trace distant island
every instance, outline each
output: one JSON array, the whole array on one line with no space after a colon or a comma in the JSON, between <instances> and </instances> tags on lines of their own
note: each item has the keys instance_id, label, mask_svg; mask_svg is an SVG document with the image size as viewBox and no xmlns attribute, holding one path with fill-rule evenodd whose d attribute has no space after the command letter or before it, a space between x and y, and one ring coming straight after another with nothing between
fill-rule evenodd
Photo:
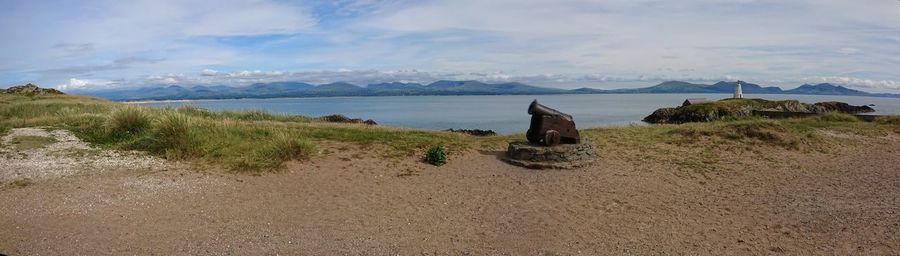
<instances>
[{"instance_id":1,"label":"distant island","mask_svg":"<svg viewBox=\"0 0 900 256\"><path fill-rule=\"evenodd\" d=\"M372 84L364 86L341 82L317 85L301 82L282 82L258 83L247 86L237 87L219 85L215 86L186 86L172 85L168 86L102 90L72 90L73 93L95 96L120 101L159 100L220 99L249 98L318 97L353 96L413 96L436 95L531 95L554 94L625 94L648 93L732 93L736 83L721 81L710 85L676 81L668 81L650 87L627 89L614 89L610 90L587 88L582 88L569 90L534 86L516 82L502 83L488 83L477 81L454 81L442 80L428 84L396 82ZM790 94L868 96L881 97L900 97L900 94L874 93L865 92L827 83L813 85L805 84L791 90L783 90L778 87L765 87L750 83L743 83L743 92L751 94Z\"/></svg>"}]
</instances>

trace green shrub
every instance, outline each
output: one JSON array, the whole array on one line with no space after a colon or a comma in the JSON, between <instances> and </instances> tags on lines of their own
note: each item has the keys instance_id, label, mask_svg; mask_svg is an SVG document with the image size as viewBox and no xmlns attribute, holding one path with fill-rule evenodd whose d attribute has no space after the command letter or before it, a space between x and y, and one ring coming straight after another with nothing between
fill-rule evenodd
<instances>
[{"instance_id":1,"label":"green shrub","mask_svg":"<svg viewBox=\"0 0 900 256\"><path fill-rule=\"evenodd\" d=\"M67 118L64 124L68 128L78 137L87 142L99 144L107 144L111 142L108 136L109 135L107 123L108 121L105 115L93 114L83 114L76 116L71 116Z\"/></svg>"},{"instance_id":2,"label":"green shrub","mask_svg":"<svg viewBox=\"0 0 900 256\"><path fill-rule=\"evenodd\" d=\"M134 107L124 107L112 113L109 122L110 132L114 133L112 137L129 137L142 132L151 125L151 120L147 114L142 109Z\"/></svg>"},{"instance_id":3,"label":"green shrub","mask_svg":"<svg viewBox=\"0 0 900 256\"><path fill-rule=\"evenodd\" d=\"M447 162L446 156L445 149L443 145L436 145L429 148L425 156L424 161L428 163L433 165L440 166Z\"/></svg>"},{"instance_id":4,"label":"green shrub","mask_svg":"<svg viewBox=\"0 0 900 256\"><path fill-rule=\"evenodd\" d=\"M307 159L314 150L314 146L309 142L284 134L276 134L268 141L256 143L248 153L242 154L228 164L231 170L239 172L273 170L282 167L283 163L290 160Z\"/></svg>"},{"instance_id":5,"label":"green shrub","mask_svg":"<svg viewBox=\"0 0 900 256\"><path fill-rule=\"evenodd\" d=\"M155 127L154 134L156 145L153 149L164 152L167 158L186 159L193 155L195 147L191 135L192 122L191 118L183 114L170 112L165 114L159 121Z\"/></svg>"},{"instance_id":6,"label":"green shrub","mask_svg":"<svg viewBox=\"0 0 900 256\"><path fill-rule=\"evenodd\" d=\"M276 134L272 140L272 149L266 154L278 160L285 161L299 159L305 159L309 156L313 149L313 145L310 143L285 134Z\"/></svg>"}]
</instances>

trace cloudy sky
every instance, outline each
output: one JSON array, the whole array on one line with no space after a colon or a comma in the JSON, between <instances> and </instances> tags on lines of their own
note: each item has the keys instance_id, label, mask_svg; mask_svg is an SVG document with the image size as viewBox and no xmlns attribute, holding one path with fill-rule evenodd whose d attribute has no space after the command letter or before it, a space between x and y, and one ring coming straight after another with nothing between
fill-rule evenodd
<instances>
[{"instance_id":1,"label":"cloudy sky","mask_svg":"<svg viewBox=\"0 0 900 256\"><path fill-rule=\"evenodd\" d=\"M0 0L0 87L27 82L67 89L97 89L121 87L210 84L239 85L269 81L302 81L316 83L344 81L362 84L390 81L430 82L441 79L473 79L492 82L515 81L556 88L612 88L646 86L666 79L705 82L740 79L756 83L791 88L803 83L831 82L869 91L900 93L900 0L698 0L686 1L628 0L509 0L389 1L370 0L298 1L169 1L165 0L55 1Z\"/></svg>"}]
</instances>

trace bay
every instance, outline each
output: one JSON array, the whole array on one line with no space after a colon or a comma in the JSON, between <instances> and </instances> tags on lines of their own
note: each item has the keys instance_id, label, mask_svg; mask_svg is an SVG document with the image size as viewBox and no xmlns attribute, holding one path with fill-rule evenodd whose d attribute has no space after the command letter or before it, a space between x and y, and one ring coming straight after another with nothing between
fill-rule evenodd
<instances>
[{"instance_id":1,"label":"bay","mask_svg":"<svg viewBox=\"0 0 900 256\"><path fill-rule=\"evenodd\" d=\"M679 106L686 98L706 98L712 100L728 98L731 94L579 94L575 95L501 95L479 96L412 96L364 97L283 98L261 99L237 99L155 102L140 103L149 106L180 106L189 105L215 110L259 110L277 113L311 116L334 114L376 120L380 125L438 130L451 128L490 129L504 134L526 132L530 117L526 111L530 102L535 99L547 106L572 115L579 129L594 127L634 124L642 124L640 120L658 108ZM855 105L866 105L873 104L877 114L900 114L900 99L892 98L849 96L762 94L746 94L745 98L760 98L772 100L795 99L808 103L827 101L840 101Z\"/></svg>"}]
</instances>

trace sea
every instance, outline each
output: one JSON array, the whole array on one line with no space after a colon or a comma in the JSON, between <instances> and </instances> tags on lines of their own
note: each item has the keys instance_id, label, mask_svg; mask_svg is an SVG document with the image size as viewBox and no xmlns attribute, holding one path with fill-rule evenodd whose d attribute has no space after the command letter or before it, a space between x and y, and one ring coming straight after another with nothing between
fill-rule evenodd
<instances>
[{"instance_id":1,"label":"sea","mask_svg":"<svg viewBox=\"0 0 900 256\"><path fill-rule=\"evenodd\" d=\"M380 125L434 130L457 129L490 129L502 134L526 132L530 120L526 110L532 100L537 100L542 104L573 116L578 128L636 125L644 125L641 120L658 108L679 106L686 98L705 98L711 100L729 98L732 94L578 94L574 95L501 95L479 96L392 96L296 98L199 100L144 102L140 104L151 106L194 106L214 110L260 110L275 113L301 115L313 117L334 114L341 114L352 118L373 119ZM771 100L795 99L807 103L826 101L840 101L855 105L872 105L876 112L870 114L900 114L900 98L850 96L760 94L744 94L745 98L759 98Z\"/></svg>"}]
</instances>

